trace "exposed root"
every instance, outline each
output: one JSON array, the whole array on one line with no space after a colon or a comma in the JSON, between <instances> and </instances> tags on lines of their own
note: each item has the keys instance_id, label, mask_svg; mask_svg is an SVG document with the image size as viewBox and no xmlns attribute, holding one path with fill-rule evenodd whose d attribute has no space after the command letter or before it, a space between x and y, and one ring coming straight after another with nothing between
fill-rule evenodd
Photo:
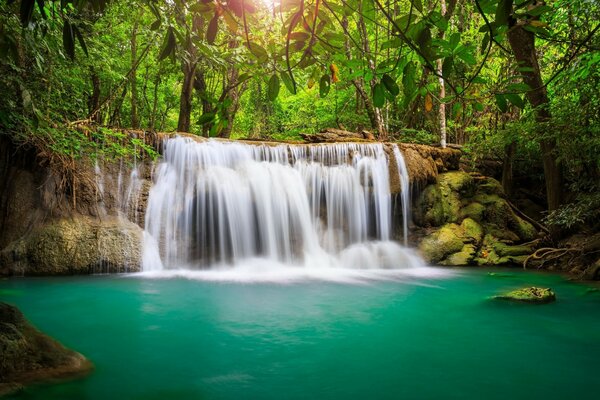
<instances>
[{"instance_id":1,"label":"exposed root","mask_svg":"<svg viewBox=\"0 0 600 400\"><path fill-rule=\"evenodd\" d=\"M544 248L537 249L534 253L527 257L523 263L523 268L526 269L528 264L531 260L537 260L541 261L541 262L537 269L543 268L544 264L551 261L558 259L570 253L571 257L569 263L571 262L575 255L580 255L584 250L580 248L558 248L546 247Z\"/></svg>"}]
</instances>

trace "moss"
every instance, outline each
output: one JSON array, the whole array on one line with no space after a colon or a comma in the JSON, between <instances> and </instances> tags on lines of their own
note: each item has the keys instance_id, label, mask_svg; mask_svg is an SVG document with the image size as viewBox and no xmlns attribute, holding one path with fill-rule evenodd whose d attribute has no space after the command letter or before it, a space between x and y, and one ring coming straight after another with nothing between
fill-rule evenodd
<instances>
[{"instance_id":1,"label":"moss","mask_svg":"<svg viewBox=\"0 0 600 400\"><path fill-rule=\"evenodd\" d=\"M468 174L463 172L455 171L441 174L438 177L435 185L430 185L424 189L416 203L415 217L415 221L418 225L425 226L440 226L446 223L456 223L462 220L460 213L462 205L461 198L469 197L473 195L474 189L473 178Z\"/></svg>"},{"instance_id":2,"label":"moss","mask_svg":"<svg viewBox=\"0 0 600 400\"><path fill-rule=\"evenodd\" d=\"M452 266L464 266L471 265L477 252L476 247L471 244L467 244L463 246L460 252L455 253L448 256L445 260L440 263L441 265Z\"/></svg>"},{"instance_id":3,"label":"moss","mask_svg":"<svg viewBox=\"0 0 600 400\"><path fill-rule=\"evenodd\" d=\"M501 228L493 224L483 224L483 228L486 233L491 235L501 240L509 242L517 242L520 240L519 236L515 233L506 228Z\"/></svg>"},{"instance_id":4,"label":"moss","mask_svg":"<svg viewBox=\"0 0 600 400\"><path fill-rule=\"evenodd\" d=\"M502 186L500 182L493 178L489 177L486 177L478 183L477 188L478 192L483 193L490 195L496 195L500 197L504 197L504 191Z\"/></svg>"},{"instance_id":5,"label":"moss","mask_svg":"<svg viewBox=\"0 0 600 400\"><path fill-rule=\"evenodd\" d=\"M478 193L473 197L473 201L477 202L485 206L495 203L502 200L500 196L493 194Z\"/></svg>"},{"instance_id":6,"label":"moss","mask_svg":"<svg viewBox=\"0 0 600 400\"><path fill-rule=\"evenodd\" d=\"M464 245L462 237L462 231L459 225L455 224L447 224L422 240L419 249L425 259L429 262L435 263L439 262L449 255L461 251Z\"/></svg>"},{"instance_id":7,"label":"moss","mask_svg":"<svg viewBox=\"0 0 600 400\"><path fill-rule=\"evenodd\" d=\"M521 218L513 214L514 218L510 224L513 229L518 235L521 240L526 241L534 240L538 233L536 229L533 225Z\"/></svg>"},{"instance_id":8,"label":"moss","mask_svg":"<svg viewBox=\"0 0 600 400\"><path fill-rule=\"evenodd\" d=\"M556 300L555 293L549 288L545 288L529 287L515 290L495 297L497 299L514 301L519 302L524 302L536 304L543 304L552 302Z\"/></svg>"},{"instance_id":9,"label":"moss","mask_svg":"<svg viewBox=\"0 0 600 400\"><path fill-rule=\"evenodd\" d=\"M415 221L418 225L425 226L439 226L443 225L445 221L444 212L442 204L442 196L439 187L436 185L428 185L421 193L415 205Z\"/></svg>"},{"instance_id":10,"label":"moss","mask_svg":"<svg viewBox=\"0 0 600 400\"><path fill-rule=\"evenodd\" d=\"M467 173L460 171L454 171L445 173L438 175L437 182L441 187L446 188L450 191L458 192L467 197L469 197L473 195L475 187L473 177Z\"/></svg>"},{"instance_id":11,"label":"moss","mask_svg":"<svg viewBox=\"0 0 600 400\"><path fill-rule=\"evenodd\" d=\"M510 245L500 242L496 242L492 244L492 245L495 252L500 256L521 256L525 255L526 256L532 254L533 250L530 246L522 245Z\"/></svg>"},{"instance_id":12,"label":"moss","mask_svg":"<svg viewBox=\"0 0 600 400\"><path fill-rule=\"evenodd\" d=\"M467 238L468 240L472 240L478 246L482 240L483 236L483 230L481 226L474 220L470 218L465 218L462 222L460 226L463 232L463 237Z\"/></svg>"},{"instance_id":13,"label":"moss","mask_svg":"<svg viewBox=\"0 0 600 400\"><path fill-rule=\"evenodd\" d=\"M472 202L467 205L460 210L459 215L460 218L470 218L476 221L481 222L483 219L483 214L486 208L481 204L477 202Z\"/></svg>"}]
</instances>

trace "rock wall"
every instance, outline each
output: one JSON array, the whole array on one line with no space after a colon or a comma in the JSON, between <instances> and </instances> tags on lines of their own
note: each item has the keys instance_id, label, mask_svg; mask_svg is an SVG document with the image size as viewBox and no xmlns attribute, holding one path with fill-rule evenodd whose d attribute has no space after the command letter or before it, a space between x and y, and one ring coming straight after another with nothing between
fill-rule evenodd
<instances>
[{"instance_id":1,"label":"rock wall","mask_svg":"<svg viewBox=\"0 0 600 400\"><path fill-rule=\"evenodd\" d=\"M135 169L125 159L94 166L94 162L88 159L76 160L72 169L77 175L57 173L39 158L33 149L18 147L5 137L0 137L0 275L55 275L138 271L141 264L144 208L150 186L151 164L138 164Z\"/></svg>"}]
</instances>

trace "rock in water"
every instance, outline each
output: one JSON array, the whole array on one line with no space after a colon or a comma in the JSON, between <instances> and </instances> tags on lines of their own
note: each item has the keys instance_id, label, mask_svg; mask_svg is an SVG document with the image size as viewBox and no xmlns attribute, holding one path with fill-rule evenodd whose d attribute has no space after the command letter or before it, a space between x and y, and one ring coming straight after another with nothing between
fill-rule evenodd
<instances>
[{"instance_id":1,"label":"rock in water","mask_svg":"<svg viewBox=\"0 0 600 400\"><path fill-rule=\"evenodd\" d=\"M556 300L555 293L549 288L545 288L529 287L515 290L499 296L494 297L497 299L505 300L538 304L544 304L552 302Z\"/></svg>"},{"instance_id":2,"label":"rock in water","mask_svg":"<svg viewBox=\"0 0 600 400\"><path fill-rule=\"evenodd\" d=\"M93 369L92 363L80 354L63 346L55 340L42 333L29 323L17 308L8 304L0 302L0 396L18 390L28 384L52 381L60 381L84 376Z\"/></svg>"}]
</instances>

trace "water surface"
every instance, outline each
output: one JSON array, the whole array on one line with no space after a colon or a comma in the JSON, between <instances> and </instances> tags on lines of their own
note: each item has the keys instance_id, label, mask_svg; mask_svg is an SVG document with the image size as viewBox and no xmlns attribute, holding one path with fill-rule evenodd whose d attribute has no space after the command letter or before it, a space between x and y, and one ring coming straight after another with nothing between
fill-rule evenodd
<instances>
[{"instance_id":1,"label":"water surface","mask_svg":"<svg viewBox=\"0 0 600 400\"><path fill-rule=\"evenodd\" d=\"M600 390L600 294L594 288L564 281L560 276L510 271L468 270L434 276L373 275L337 281L310 278L264 282L233 281L174 275L169 278L115 276L39 279L13 279L0 281L0 298L19 306L34 324L66 345L87 355L96 365L96 372L82 380L58 385L32 387L13 398L22 399L435 399L443 398L534 399L594 398ZM492 301L487 297L509 289L532 284L552 287L557 292L557 303L539 306Z\"/></svg>"}]
</instances>

